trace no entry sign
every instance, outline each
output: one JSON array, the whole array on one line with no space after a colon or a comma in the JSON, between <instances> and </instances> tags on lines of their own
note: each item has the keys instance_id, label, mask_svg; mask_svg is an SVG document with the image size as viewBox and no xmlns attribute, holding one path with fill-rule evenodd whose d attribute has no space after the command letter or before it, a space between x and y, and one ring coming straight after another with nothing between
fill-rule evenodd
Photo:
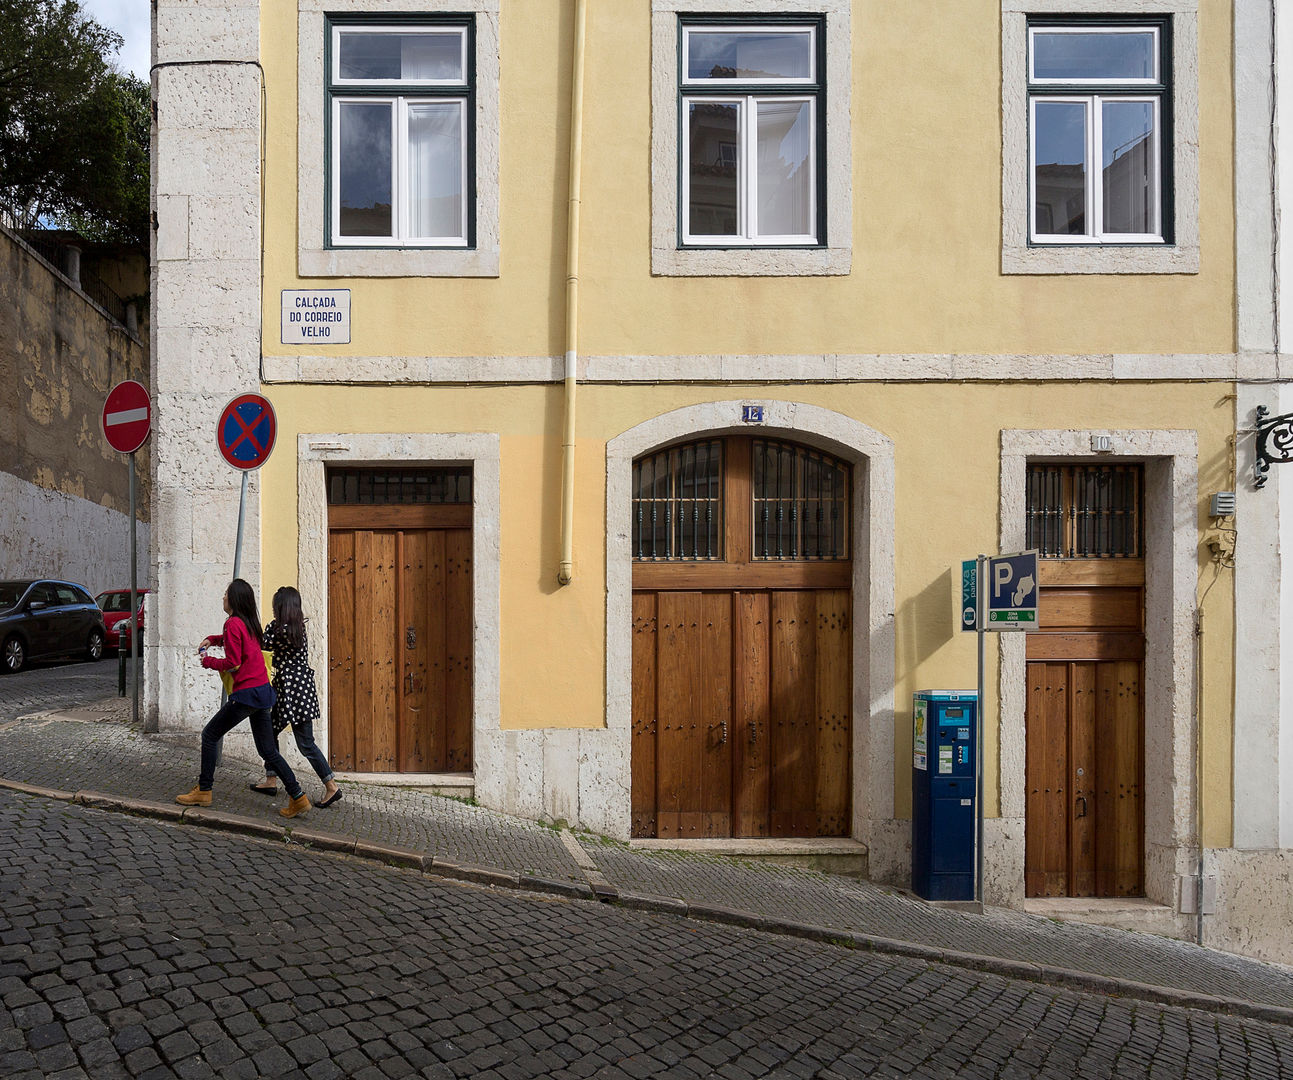
<instances>
[{"instance_id":1,"label":"no entry sign","mask_svg":"<svg viewBox=\"0 0 1293 1080\"><path fill-rule=\"evenodd\" d=\"M112 448L123 453L133 453L148 439L151 425L151 403L147 389L138 381L128 380L117 384L110 390L105 401L101 419L101 425L106 439Z\"/></svg>"},{"instance_id":2,"label":"no entry sign","mask_svg":"<svg viewBox=\"0 0 1293 1080\"><path fill-rule=\"evenodd\" d=\"M247 393L235 397L224 407L217 425L217 440L221 455L234 468L245 471L259 468L265 463L273 448L276 436L276 417L272 406L268 400L259 394Z\"/></svg>"}]
</instances>

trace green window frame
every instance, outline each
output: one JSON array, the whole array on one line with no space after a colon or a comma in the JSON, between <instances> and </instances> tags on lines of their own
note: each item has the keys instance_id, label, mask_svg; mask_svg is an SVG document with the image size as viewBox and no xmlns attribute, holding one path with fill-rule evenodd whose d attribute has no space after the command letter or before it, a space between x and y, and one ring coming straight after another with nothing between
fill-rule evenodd
<instances>
[{"instance_id":1,"label":"green window frame","mask_svg":"<svg viewBox=\"0 0 1293 1080\"><path fill-rule=\"evenodd\" d=\"M476 245L476 113L475 16L391 14L326 17L325 21L325 247L337 249L474 249ZM457 73L433 70L456 53L459 57ZM392 61L392 45L399 45L399 73L380 70ZM375 70L372 77L362 74L365 62Z\"/></svg>"},{"instance_id":2,"label":"green window frame","mask_svg":"<svg viewBox=\"0 0 1293 1080\"><path fill-rule=\"evenodd\" d=\"M827 246L826 163L826 20L823 14L765 13L678 15L678 248L822 248ZM809 69L806 73L760 72L715 67L716 75L696 71L692 43L706 36L725 36L749 40L803 37L805 46L800 52Z\"/></svg>"},{"instance_id":3,"label":"green window frame","mask_svg":"<svg viewBox=\"0 0 1293 1080\"><path fill-rule=\"evenodd\" d=\"M1027 19L1028 243L1030 247L1133 245L1166 246L1174 243L1172 16L1128 14L1083 17L1063 15L1032 16ZM1108 61L1114 64L1117 39L1153 35L1152 70L1143 74L1038 74L1038 36L1057 41L1066 36L1073 38L1072 63L1091 62L1101 38L1109 40ZM1148 116L1150 124L1141 138L1118 142L1120 127L1137 126ZM1081 161L1042 159L1081 156Z\"/></svg>"}]
</instances>

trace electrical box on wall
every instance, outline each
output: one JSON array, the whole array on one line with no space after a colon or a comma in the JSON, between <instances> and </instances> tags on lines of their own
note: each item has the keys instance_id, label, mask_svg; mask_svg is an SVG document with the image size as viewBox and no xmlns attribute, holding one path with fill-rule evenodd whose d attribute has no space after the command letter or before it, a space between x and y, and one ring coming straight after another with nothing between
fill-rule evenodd
<instances>
[{"instance_id":1,"label":"electrical box on wall","mask_svg":"<svg viewBox=\"0 0 1293 1080\"><path fill-rule=\"evenodd\" d=\"M1218 491L1211 495L1209 513L1211 517L1219 517L1234 516L1236 512L1236 497L1234 491Z\"/></svg>"}]
</instances>

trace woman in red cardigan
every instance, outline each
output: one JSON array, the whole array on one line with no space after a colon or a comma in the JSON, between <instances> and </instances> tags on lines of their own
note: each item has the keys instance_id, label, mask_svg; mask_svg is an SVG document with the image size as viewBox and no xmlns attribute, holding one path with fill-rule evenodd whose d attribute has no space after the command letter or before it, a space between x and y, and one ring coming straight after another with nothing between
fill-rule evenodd
<instances>
[{"instance_id":1,"label":"woman in red cardigan","mask_svg":"<svg viewBox=\"0 0 1293 1080\"><path fill-rule=\"evenodd\" d=\"M210 806L219 744L224 735L244 719L248 717L257 750L267 766L282 779L291 801L279 812L286 817L294 817L309 809L311 805L290 767L280 754L272 725L271 714L274 698L261 648L262 632L253 590L245 580L239 578L232 581L225 593L223 605L227 615L222 634L203 638L198 651L203 668L232 672L232 689L226 703L204 727L201 738L201 768L198 785L175 799L179 804ZM210 645L222 646L224 657L207 656Z\"/></svg>"}]
</instances>

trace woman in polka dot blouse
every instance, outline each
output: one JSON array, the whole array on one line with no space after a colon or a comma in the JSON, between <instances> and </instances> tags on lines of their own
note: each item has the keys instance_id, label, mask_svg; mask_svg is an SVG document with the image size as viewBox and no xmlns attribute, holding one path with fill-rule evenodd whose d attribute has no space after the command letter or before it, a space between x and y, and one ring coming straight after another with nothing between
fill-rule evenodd
<instances>
[{"instance_id":1,"label":"woman in polka dot blouse","mask_svg":"<svg viewBox=\"0 0 1293 1080\"><path fill-rule=\"evenodd\" d=\"M305 625L300 595L296 588L284 585L275 592L272 603L274 619L264 630L263 646L273 652L273 670L272 683L276 696L272 717L275 736L290 724L297 747L325 784L324 798L313 805L327 808L343 798L326 757L314 741L313 722L321 716L313 672L309 665ZM252 791L273 796L277 789L277 775L267 766L265 782L250 784Z\"/></svg>"}]
</instances>

